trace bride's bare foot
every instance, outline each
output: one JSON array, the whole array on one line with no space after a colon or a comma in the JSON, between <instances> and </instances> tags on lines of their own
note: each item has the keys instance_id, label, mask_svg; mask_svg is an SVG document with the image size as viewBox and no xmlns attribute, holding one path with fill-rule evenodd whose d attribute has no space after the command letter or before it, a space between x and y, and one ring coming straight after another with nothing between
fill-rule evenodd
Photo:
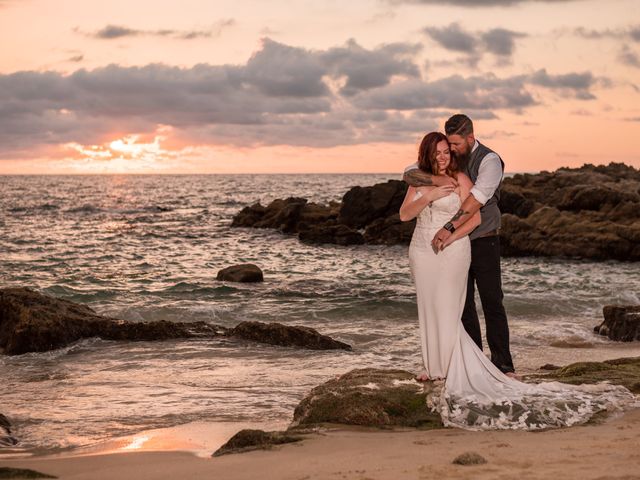
<instances>
[{"instance_id":1,"label":"bride's bare foot","mask_svg":"<svg viewBox=\"0 0 640 480\"><path fill-rule=\"evenodd\" d=\"M521 382L522 380L522 378L514 372L506 372L505 375L513 379Z\"/></svg>"},{"instance_id":2,"label":"bride's bare foot","mask_svg":"<svg viewBox=\"0 0 640 480\"><path fill-rule=\"evenodd\" d=\"M422 372L415 377L415 380L419 382L425 382L431 380L426 371L423 370Z\"/></svg>"}]
</instances>

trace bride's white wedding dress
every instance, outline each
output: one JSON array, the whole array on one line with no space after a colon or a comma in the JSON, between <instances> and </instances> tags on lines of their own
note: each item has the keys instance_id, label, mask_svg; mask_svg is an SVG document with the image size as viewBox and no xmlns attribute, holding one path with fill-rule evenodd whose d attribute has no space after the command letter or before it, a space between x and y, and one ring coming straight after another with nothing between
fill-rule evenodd
<instances>
[{"instance_id":1,"label":"bride's white wedding dress","mask_svg":"<svg viewBox=\"0 0 640 480\"><path fill-rule=\"evenodd\" d=\"M409 249L410 268L416 286L420 336L424 368L430 378L446 378L443 388L437 389L428 398L431 408L440 412L445 425L471 429L535 429L573 425L585 422L595 414L604 411L614 411L635 403L635 396L624 387L607 384L573 386L556 382L529 384L518 381L503 374L482 352L464 329L461 320L466 294L467 278L471 257L470 241L468 236L461 238L436 255L431 246L431 241L438 230L457 212L461 205L459 194L454 193L435 201L420 213Z\"/></svg>"}]
</instances>

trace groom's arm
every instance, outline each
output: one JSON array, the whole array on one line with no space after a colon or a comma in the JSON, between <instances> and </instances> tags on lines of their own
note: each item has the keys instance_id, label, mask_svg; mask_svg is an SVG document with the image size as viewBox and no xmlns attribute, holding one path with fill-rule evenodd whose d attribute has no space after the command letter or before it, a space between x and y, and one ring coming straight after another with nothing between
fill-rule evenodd
<instances>
[{"instance_id":1,"label":"groom's arm","mask_svg":"<svg viewBox=\"0 0 640 480\"><path fill-rule=\"evenodd\" d=\"M437 186L452 185L457 188L457 182L450 177L443 175L433 175L423 171L415 163L404 169L403 180L410 185L415 187L426 186Z\"/></svg>"}]
</instances>

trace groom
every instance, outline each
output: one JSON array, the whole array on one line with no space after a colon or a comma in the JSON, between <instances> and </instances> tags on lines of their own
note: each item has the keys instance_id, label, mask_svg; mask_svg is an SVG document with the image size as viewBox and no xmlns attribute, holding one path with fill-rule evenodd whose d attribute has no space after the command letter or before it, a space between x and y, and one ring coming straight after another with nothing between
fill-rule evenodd
<instances>
[{"instance_id":1,"label":"groom","mask_svg":"<svg viewBox=\"0 0 640 480\"><path fill-rule=\"evenodd\" d=\"M468 279L467 294L462 319L466 331L482 350L481 330L475 303L475 286L477 286L485 318L487 340L491 353L491 360L501 371L510 376L515 376L513 364L509 348L509 330L505 310L502 302L503 296L501 283L499 230L501 215L498 205L499 190L504 170L504 163L496 153L475 139L472 120L464 114L455 114L445 124L445 132L450 143L453 156L456 160L461 171L467 175L475 185L455 216L437 232L432 241L432 246L437 250L442 250L444 243L453 232L477 211L481 211L481 224L470 234L471 246L471 262ZM438 186L457 183L452 179L444 175L431 175L419 170L417 163L405 168L404 181L413 186Z\"/></svg>"}]
</instances>

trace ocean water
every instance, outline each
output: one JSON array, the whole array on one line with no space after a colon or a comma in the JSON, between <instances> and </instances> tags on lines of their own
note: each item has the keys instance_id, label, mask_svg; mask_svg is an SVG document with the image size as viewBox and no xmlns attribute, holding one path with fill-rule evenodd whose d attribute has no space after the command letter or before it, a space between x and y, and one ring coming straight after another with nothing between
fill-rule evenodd
<instances>
[{"instance_id":1,"label":"ocean water","mask_svg":"<svg viewBox=\"0 0 640 480\"><path fill-rule=\"evenodd\" d=\"M289 196L301 196L317 202L337 201L353 185L374 185L397 175L351 175L54 176L0 176L0 286L29 286L43 293L89 305L97 312L134 322L164 319L183 322L202 320L231 327L246 319L307 326L353 345L353 351L310 351L226 339L131 343L87 339L57 351L0 357L0 411L11 419L23 450L49 452L96 444L115 437L197 421L277 422L290 420L295 406L312 387L352 369L365 367L419 369L421 364L414 289L408 269L407 246L311 246L273 230L229 228L232 218L243 206ZM639 304L640 269L637 263L575 261L540 258L505 258L502 263L506 310L509 317L514 361L519 372L530 372L545 364L640 355L638 345L614 343L591 333L605 304ZM265 272L264 284L237 284L216 282L217 271L231 264L254 262Z\"/></svg>"}]
</instances>

